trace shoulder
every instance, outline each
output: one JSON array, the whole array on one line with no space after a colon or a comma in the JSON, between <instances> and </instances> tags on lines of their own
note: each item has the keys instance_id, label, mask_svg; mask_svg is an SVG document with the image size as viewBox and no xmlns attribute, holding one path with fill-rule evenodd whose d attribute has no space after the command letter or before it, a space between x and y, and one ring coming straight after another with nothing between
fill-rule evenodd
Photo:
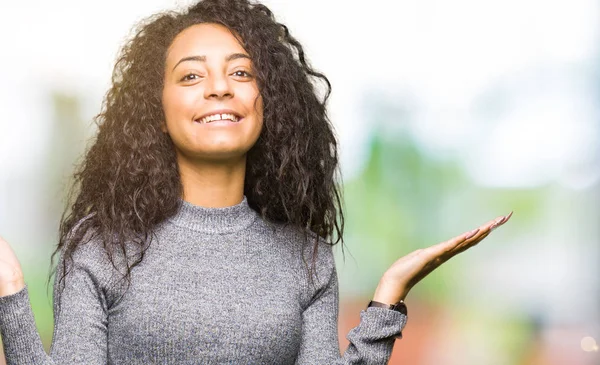
<instances>
[{"instance_id":1,"label":"shoulder","mask_svg":"<svg viewBox=\"0 0 600 365\"><path fill-rule=\"evenodd\" d=\"M60 250L60 256L57 266L57 273L62 274L66 272L65 278L76 272L83 273L91 278L95 281L102 284L107 284L115 278L116 270L124 261L117 251L110 253L107 249L101 234L89 223L93 219L94 213L92 213L79 220L67 234L63 246Z\"/></svg>"},{"instance_id":2,"label":"shoulder","mask_svg":"<svg viewBox=\"0 0 600 365\"><path fill-rule=\"evenodd\" d=\"M328 240L318 235L314 232L308 229L296 226L288 225L279 225L277 234L282 243L288 246L287 249L295 254L296 262L306 285L311 286L316 283L318 286L327 285L336 274L335 260L333 250L334 245Z\"/></svg>"},{"instance_id":3,"label":"shoulder","mask_svg":"<svg viewBox=\"0 0 600 365\"><path fill-rule=\"evenodd\" d=\"M290 224L267 222L262 219L254 227L263 240L270 241L270 247L276 246L277 255L285 258L286 270L291 272L296 278L300 294L302 308L305 308L324 292L331 291L335 294L337 287L337 274L334 256L333 245L325 238L308 229Z\"/></svg>"},{"instance_id":4,"label":"shoulder","mask_svg":"<svg viewBox=\"0 0 600 365\"><path fill-rule=\"evenodd\" d=\"M305 229L303 234L306 234L307 238L303 245L303 256L308 260L312 262L313 260L317 265L325 270L330 271L335 268L335 262L333 252L333 245L328 240L307 229Z\"/></svg>"},{"instance_id":5,"label":"shoulder","mask_svg":"<svg viewBox=\"0 0 600 365\"><path fill-rule=\"evenodd\" d=\"M97 230L89 224L96 214L92 213L79 220L67 234L60 254L63 261L67 255L70 261L76 266L87 266L88 264L101 263L106 255L102 242Z\"/></svg>"}]
</instances>

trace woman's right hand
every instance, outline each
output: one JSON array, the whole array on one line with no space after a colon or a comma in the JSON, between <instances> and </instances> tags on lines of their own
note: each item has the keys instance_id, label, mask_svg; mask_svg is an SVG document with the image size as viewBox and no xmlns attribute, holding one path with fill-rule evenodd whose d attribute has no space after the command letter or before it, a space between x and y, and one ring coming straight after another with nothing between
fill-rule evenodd
<instances>
[{"instance_id":1,"label":"woman's right hand","mask_svg":"<svg viewBox=\"0 0 600 365\"><path fill-rule=\"evenodd\" d=\"M14 252L6 240L0 237L0 297L11 295L21 291L25 286L25 284L21 266Z\"/></svg>"}]
</instances>

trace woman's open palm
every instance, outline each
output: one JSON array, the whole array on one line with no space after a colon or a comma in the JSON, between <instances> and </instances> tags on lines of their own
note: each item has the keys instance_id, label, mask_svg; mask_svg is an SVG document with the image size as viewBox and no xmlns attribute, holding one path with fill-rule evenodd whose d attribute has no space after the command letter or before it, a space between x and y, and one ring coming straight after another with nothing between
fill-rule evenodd
<instances>
[{"instance_id":1,"label":"woman's open palm","mask_svg":"<svg viewBox=\"0 0 600 365\"><path fill-rule=\"evenodd\" d=\"M0 296L4 296L13 294L21 290L24 286L23 274L22 271L21 266L14 252L8 243L0 236Z\"/></svg>"},{"instance_id":2,"label":"woman's open palm","mask_svg":"<svg viewBox=\"0 0 600 365\"><path fill-rule=\"evenodd\" d=\"M509 220L512 215L512 211L509 215L496 218L488 222L476 229L435 245L422 249L417 250L395 261L382 278L375 294L374 300L389 303L394 303L405 298L411 288L439 266L454 256L477 244L490 234L492 230L505 223Z\"/></svg>"}]
</instances>

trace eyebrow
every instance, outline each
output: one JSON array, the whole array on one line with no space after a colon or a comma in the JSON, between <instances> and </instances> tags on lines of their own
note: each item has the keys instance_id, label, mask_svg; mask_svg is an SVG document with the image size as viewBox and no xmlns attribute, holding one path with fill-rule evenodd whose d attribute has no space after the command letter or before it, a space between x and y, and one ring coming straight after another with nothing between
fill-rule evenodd
<instances>
[{"instance_id":1,"label":"eyebrow","mask_svg":"<svg viewBox=\"0 0 600 365\"><path fill-rule=\"evenodd\" d=\"M202 55L204 56L191 56L185 57L178 61L176 65L173 67L172 71L174 71L177 66L183 62L190 61L202 62L206 62L206 56ZM246 54L242 53L234 53L225 57L225 62L229 62L233 60L244 58L250 60L250 56Z\"/></svg>"}]
</instances>

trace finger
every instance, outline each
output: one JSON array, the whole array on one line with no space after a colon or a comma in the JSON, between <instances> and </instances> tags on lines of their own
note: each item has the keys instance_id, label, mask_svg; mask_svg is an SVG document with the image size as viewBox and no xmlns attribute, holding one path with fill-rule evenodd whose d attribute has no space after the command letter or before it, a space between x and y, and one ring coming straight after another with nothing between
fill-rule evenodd
<instances>
[{"instance_id":1,"label":"finger","mask_svg":"<svg viewBox=\"0 0 600 365\"><path fill-rule=\"evenodd\" d=\"M467 249L476 245L489 235L493 230L504 224L509 220L513 213L512 211L511 213L502 219L497 223L493 224L489 229L482 231L477 235L471 239L461 244L457 247L457 252L454 254L465 251Z\"/></svg>"},{"instance_id":2,"label":"finger","mask_svg":"<svg viewBox=\"0 0 600 365\"><path fill-rule=\"evenodd\" d=\"M505 221L506 217L507 216L500 216L488 222L481 226L480 225L480 230L482 231L486 231L490 229L490 228L498 225Z\"/></svg>"},{"instance_id":3,"label":"finger","mask_svg":"<svg viewBox=\"0 0 600 365\"><path fill-rule=\"evenodd\" d=\"M512 210L507 216L501 216L489 221L473 231L465 233L441 244L440 243L440 249L446 250L443 252L449 253L453 256L477 244L490 234L493 230L507 222L513 214Z\"/></svg>"},{"instance_id":4,"label":"finger","mask_svg":"<svg viewBox=\"0 0 600 365\"><path fill-rule=\"evenodd\" d=\"M506 216L501 216L494 219L486 223L479 227L479 232L468 240L470 242L480 242L484 235L486 235L493 230L507 222L510 218L514 212L512 212Z\"/></svg>"},{"instance_id":5,"label":"finger","mask_svg":"<svg viewBox=\"0 0 600 365\"><path fill-rule=\"evenodd\" d=\"M433 267L427 272L429 272L436 268L452 257L457 248L463 245L478 233L480 229L476 229L465 233L451 239L432 246L430 246L422 250L420 259L423 267L428 266Z\"/></svg>"},{"instance_id":6,"label":"finger","mask_svg":"<svg viewBox=\"0 0 600 365\"><path fill-rule=\"evenodd\" d=\"M464 233L454 238L440 244L440 246L447 250L452 250L458 247L470 244L479 241L490 232L490 228L497 224L502 224L505 220L506 217L501 216L492 220L469 232Z\"/></svg>"},{"instance_id":7,"label":"finger","mask_svg":"<svg viewBox=\"0 0 600 365\"><path fill-rule=\"evenodd\" d=\"M455 255L463 250L467 250L468 246L461 246L461 242L464 245L467 240L464 238L474 234L473 232L478 233L480 229L475 229L475 230L458 236L452 239L436 245L414 251L405 257L406 259L411 258L416 260L420 263L415 266L416 271L413 277L409 280L408 287L411 288L419 282L425 277ZM483 236L484 238L489 232Z\"/></svg>"},{"instance_id":8,"label":"finger","mask_svg":"<svg viewBox=\"0 0 600 365\"><path fill-rule=\"evenodd\" d=\"M492 230L505 223L509 220L513 212L506 216L502 216L492 220L472 231L463 234L441 243L422 250L415 251L408 256L417 256L417 260L421 262L416 273L409 281L408 287L411 288L434 270L454 256L465 251L470 248L476 245L488 236Z\"/></svg>"},{"instance_id":9,"label":"finger","mask_svg":"<svg viewBox=\"0 0 600 365\"><path fill-rule=\"evenodd\" d=\"M502 216L496 218L477 228L471 231L467 232L443 242L426 248L425 251L428 257L428 261L434 260L439 257L449 254L459 247L469 243L477 241L487 232L489 232L491 227L504 221L506 217Z\"/></svg>"},{"instance_id":10,"label":"finger","mask_svg":"<svg viewBox=\"0 0 600 365\"><path fill-rule=\"evenodd\" d=\"M494 230L504 224L510 219L513 214L513 210L509 214L501 219L497 220L496 223L492 224L489 228L489 229L482 231L467 242L460 246L464 246L467 245L468 247L472 247L480 242L486 237Z\"/></svg>"},{"instance_id":11,"label":"finger","mask_svg":"<svg viewBox=\"0 0 600 365\"><path fill-rule=\"evenodd\" d=\"M512 210L504 219L499 222L495 224L490 227L490 230L493 230L504 224L510 219L513 214Z\"/></svg>"},{"instance_id":12,"label":"finger","mask_svg":"<svg viewBox=\"0 0 600 365\"><path fill-rule=\"evenodd\" d=\"M414 277L408 282L408 287L411 288L448 260L457 254L471 247L473 247L463 239L462 245L460 244L448 251L440 253L440 244L421 250L414 251L411 255L421 255L418 259L420 263L418 270ZM481 239L485 238L489 233L489 231L482 235ZM469 241L472 245L477 244Z\"/></svg>"},{"instance_id":13,"label":"finger","mask_svg":"<svg viewBox=\"0 0 600 365\"><path fill-rule=\"evenodd\" d=\"M452 256L457 255L455 254L461 253L470 248L477 245L480 242L488 236L490 235L491 231L487 231L478 237L477 240L471 240L467 242L462 243L462 244L457 246L452 252Z\"/></svg>"},{"instance_id":14,"label":"finger","mask_svg":"<svg viewBox=\"0 0 600 365\"><path fill-rule=\"evenodd\" d=\"M449 251L469 239L473 237L478 233L480 229L478 228L471 231L467 232L455 237L448 240L432 246L428 248L431 254L439 255Z\"/></svg>"},{"instance_id":15,"label":"finger","mask_svg":"<svg viewBox=\"0 0 600 365\"><path fill-rule=\"evenodd\" d=\"M409 256L416 255L421 255L422 265L432 265L436 267L440 265L455 255L462 252L471 247L477 244L491 233L492 230L505 223L511 218L513 211L508 216L501 216L489 221L478 228L455 237L451 239L432 246L430 246L422 250L418 250L410 254Z\"/></svg>"}]
</instances>

